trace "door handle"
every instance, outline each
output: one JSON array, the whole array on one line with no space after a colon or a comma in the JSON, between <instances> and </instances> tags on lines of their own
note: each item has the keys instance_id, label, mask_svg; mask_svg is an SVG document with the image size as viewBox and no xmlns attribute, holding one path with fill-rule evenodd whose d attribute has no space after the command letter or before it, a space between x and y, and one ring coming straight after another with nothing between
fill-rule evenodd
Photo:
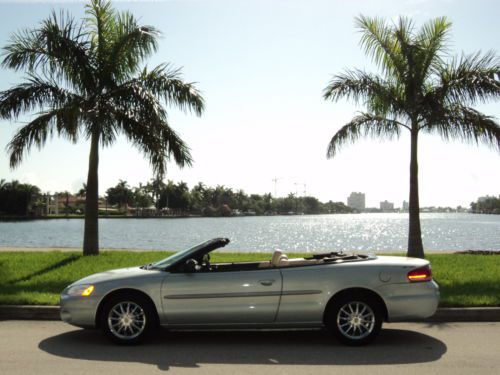
<instances>
[{"instance_id":1,"label":"door handle","mask_svg":"<svg viewBox=\"0 0 500 375\"><path fill-rule=\"evenodd\" d=\"M259 281L261 285L266 286L270 286L276 281L272 279L267 279L269 280L261 280Z\"/></svg>"}]
</instances>

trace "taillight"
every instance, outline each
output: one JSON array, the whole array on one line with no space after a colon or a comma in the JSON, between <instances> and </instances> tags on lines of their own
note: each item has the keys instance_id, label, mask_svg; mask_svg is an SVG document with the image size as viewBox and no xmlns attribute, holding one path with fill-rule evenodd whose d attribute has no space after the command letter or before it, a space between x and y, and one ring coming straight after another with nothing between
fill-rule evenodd
<instances>
[{"instance_id":1,"label":"taillight","mask_svg":"<svg viewBox=\"0 0 500 375\"><path fill-rule=\"evenodd\" d=\"M431 269L429 265L422 267L413 270L407 274L407 277L410 282L422 282L431 281L432 279L432 274Z\"/></svg>"}]
</instances>

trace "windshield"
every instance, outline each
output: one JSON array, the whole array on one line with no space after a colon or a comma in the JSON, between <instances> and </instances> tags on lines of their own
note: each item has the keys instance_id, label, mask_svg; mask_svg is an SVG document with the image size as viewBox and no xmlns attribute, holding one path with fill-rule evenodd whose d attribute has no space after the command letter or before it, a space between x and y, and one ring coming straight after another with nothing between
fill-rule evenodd
<instances>
[{"instance_id":1,"label":"windshield","mask_svg":"<svg viewBox=\"0 0 500 375\"><path fill-rule=\"evenodd\" d=\"M169 266L191 253L194 253L211 242L213 240L209 240L201 243L193 247L178 252L160 261L151 264L147 269L164 269Z\"/></svg>"}]
</instances>

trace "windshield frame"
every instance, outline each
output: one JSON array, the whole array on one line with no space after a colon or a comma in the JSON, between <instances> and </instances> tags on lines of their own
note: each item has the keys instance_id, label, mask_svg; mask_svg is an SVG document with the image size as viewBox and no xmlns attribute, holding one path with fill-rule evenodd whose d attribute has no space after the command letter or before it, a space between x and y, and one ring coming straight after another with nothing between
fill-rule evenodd
<instances>
[{"instance_id":1,"label":"windshield frame","mask_svg":"<svg viewBox=\"0 0 500 375\"><path fill-rule=\"evenodd\" d=\"M229 239L225 238L215 238L203 242L190 248L177 252L168 257L161 260L157 262L152 263L147 269L162 270L166 270L177 264L181 263L185 260L199 256L217 249L224 246L229 243Z\"/></svg>"}]
</instances>

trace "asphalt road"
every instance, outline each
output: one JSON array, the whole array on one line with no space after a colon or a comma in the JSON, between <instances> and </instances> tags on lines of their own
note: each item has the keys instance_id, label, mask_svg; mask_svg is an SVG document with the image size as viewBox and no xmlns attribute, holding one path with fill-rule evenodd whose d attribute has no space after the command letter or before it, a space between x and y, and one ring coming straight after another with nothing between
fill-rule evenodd
<instances>
[{"instance_id":1,"label":"asphalt road","mask_svg":"<svg viewBox=\"0 0 500 375\"><path fill-rule=\"evenodd\" d=\"M257 374L261 375L276 374L371 374L469 374L500 374L500 323L444 323L436 324L414 323L386 324L378 340L368 347L354 348L340 345L325 333L320 331L266 332L162 332L144 345L133 347L115 346L107 342L99 332L77 329L61 322L47 321L0 321L0 374L87 374L142 374L156 373L187 374Z\"/></svg>"}]
</instances>

